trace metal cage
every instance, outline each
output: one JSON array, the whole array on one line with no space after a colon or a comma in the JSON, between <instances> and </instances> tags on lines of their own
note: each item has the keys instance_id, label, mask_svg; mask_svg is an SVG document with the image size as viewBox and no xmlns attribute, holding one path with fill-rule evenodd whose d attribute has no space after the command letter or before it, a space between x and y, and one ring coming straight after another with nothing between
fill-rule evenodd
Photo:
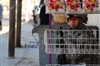
<instances>
[{"instance_id":1,"label":"metal cage","mask_svg":"<svg viewBox=\"0 0 100 66\"><path fill-rule=\"evenodd\" d=\"M47 29L44 33L44 38L45 50L47 54L100 54L100 48L99 39L96 35L98 31L99 30L77 30L78 33L79 31L79 34L89 33L89 34L93 33L92 34L94 37L87 38L83 36L84 37L76 37L72 34L69 33L71 32L72 33L76 32L76 30L61 30ZM63 37L59 34L57 35L58 32L62 32L63 36Z\"/></svg>"},{"instance_id":2,"label":"metal cage","mask_svg":"<svg viewBox=\"0 0 100 66\"><path fill-rule=\"evenodd\" d=\"M48 64L45 66L100 66L99 64L67 64L63 65L59 64Z\"/></svg>"}]
</instances>

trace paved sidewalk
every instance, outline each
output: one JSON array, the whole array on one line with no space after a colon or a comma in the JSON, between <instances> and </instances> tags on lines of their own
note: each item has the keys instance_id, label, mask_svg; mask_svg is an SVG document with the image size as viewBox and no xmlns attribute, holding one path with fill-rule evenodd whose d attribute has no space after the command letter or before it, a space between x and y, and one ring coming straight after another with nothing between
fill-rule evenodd
<instances>
[{"instance_id":1,"label":"paved sidewalk","mask_svg":"<svg viewBox=\"0 0 100 66\"><path fill-rule=\"evenodd\" d=\"M39 52L38 48L32 48L26 47L25 49L25 44L27 44L27 45L31 42L33 41L34 43L35 40L31 33L33 32L31 32L32 30L32 24L30 23L26 24L23 24L22 26L21 33L22 31L21 36L21 45L24 47L20 48L15 48L15 58L9 58L8 55L8 42L9 32L8 34L9 29L9 25L7 25L3 26L3 31L2 29L3 33L1 34L0 35L0 66L39 66L39 53L37 52ZM37 37L37 34L34 35Z\"/></svg>"}]
</instances>

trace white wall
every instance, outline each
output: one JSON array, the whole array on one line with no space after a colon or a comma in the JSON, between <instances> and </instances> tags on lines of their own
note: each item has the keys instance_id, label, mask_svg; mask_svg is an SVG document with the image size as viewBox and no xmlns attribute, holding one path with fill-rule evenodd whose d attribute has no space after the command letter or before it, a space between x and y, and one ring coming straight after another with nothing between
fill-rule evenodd
<instances>
[{"instance_id":1,"label":"white wall","mask_svg":"<svg viewBox=\"0 0 100 66\"><path fill-rule=\"evenodd\" d=\"M88 14L88 24L90 25L94 25L99 27L100 29L99 24L100 26L100 14Z\"/></svg>"}]
</instances>

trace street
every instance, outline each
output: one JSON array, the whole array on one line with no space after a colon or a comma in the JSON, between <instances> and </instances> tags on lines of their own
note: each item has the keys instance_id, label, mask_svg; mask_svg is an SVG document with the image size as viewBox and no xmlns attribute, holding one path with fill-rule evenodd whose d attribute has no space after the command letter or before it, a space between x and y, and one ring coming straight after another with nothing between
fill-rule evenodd
<instances>
[{"instance_id":1,"label":"street","mask_svg":"<svg viewBox=\"0 0 100 66\"><path fill-rule=\"evenodd\" d=\"M9 37L9 12L4 12L3 14L2 27L3 27L1 32L0 30L0 66L39 66L39 57L38 48L34 48L30 47L32 48L26 46L25 48L25 45L29 45L31 41L31 43L34 42L32 43L36 42L36 41L32 35L31 33L33 32L31 32L33 27L32 22L26 23L22 22L21 27L21 42L22 48L15 48L15 58L9 58L8 55L8 51L9 41L8 43L9 39L8 41ZM36 34L34 34L37 39L38 37L38 35Z\"/></svg>"}]
</instances>

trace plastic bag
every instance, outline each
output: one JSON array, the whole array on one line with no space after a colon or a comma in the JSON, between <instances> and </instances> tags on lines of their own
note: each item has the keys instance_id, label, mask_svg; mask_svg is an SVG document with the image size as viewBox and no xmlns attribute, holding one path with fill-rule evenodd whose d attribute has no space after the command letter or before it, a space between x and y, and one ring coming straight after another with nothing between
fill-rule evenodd
<instances>
[{"instance_id":1,"label":"plastic bag","mask_svg":"<svg viewBox=\"0 0 100 66\"><path fill-rule=\"evenodd\" d=\"M46 3L46 13L64 13L65 12L64 5L64 1L62 0L47 0Z\"/></svg>"},{"instance_id":2,"label":"plastic bag","mask_svg":"<svg viewBox=\"0 0 100 66\"><path fill-rule=\"evenodd\" d=\"M78 0L66 0L66 13L70 13L77 12L81 12L82 8L81 7L80 1Z\"/></svg>"},{"instance_id":3,"label":"plastic bag","mask_svg":"<svg viewBox=\"0 0 100 66\"><path fill-rule=\"evenodd\" d=\"M83 0L83 12L94 12L98 11L98 1L96 0Z\"/></svg>"}]
</instances>

